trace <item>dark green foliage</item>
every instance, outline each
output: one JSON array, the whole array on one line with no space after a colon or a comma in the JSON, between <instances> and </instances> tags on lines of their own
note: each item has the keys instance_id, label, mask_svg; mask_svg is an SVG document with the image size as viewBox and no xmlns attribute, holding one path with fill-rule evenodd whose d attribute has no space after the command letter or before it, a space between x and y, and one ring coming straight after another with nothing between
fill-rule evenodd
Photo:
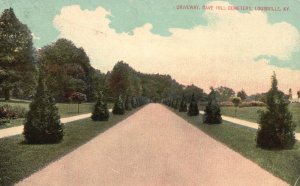
<instances>
[{"instance_id":1,"label":"dark green foliage","mask_svg":"<svg viewBox=\"0 0 300 186\"><path fill-rule=\"evenodd\" d=\"M200 101L205 101L207 99L207 95L201 88L196 86L197 85L191 84L193 85L188 85L183 91L184 96L185 94L185 101L191 100L192 96L193 94L194 96L194 97L197 102Z\"/></svg>"},{"instance_id":2,"label":"dark green foliage","mask_svg":"<svg viewBox=\"0 0 300 186\"><path fill-rule=\"evenodd\" d=\"M240 97L242 101L246 100L247 96L246 92L243 90L242 90L237 93L237 97Z\"/></svg>"},{"instance_id":3,"label":"dark green foliage","mask_svg":"<svg viewBox=\"0 0 300 186\"><path fill-rule=\"evenodd\" d=\"M176 110L178 109L179 102L178 99L175 99L173 108Z\"/></svg>"},{"instance_id":4,"label":"dark green foliage","mask_svg":"<svg viewBox=\"0 0 300 186\"><path fill-rule=\"evenodd\" d=\"M235 91L233 89L226 87L221 86L215 89L216 95L218 101L227 101L232 97L235 95Z\"/></svg>"},{"instance_id":5,"label":"dark green foliage","mask_svg":"<svg viewBox=\"0 0 300 186\"><path fill-rule=\"evenodd\" d=\"M23 133L27 142L30 143L56 143L62 140L63 136L63 127L60 121L60 117L58 114L58 110L53 99L47 90L44 79L44 75L41 71L39 79L36 93L34 98L30 105L30 109L27 116L26 121L24 125L24 131Z\"/></svg>"},{"instance_id":6,"label":"dark green foliage","mask_svg":"<svg viewBox=\"0 0 300 186\"><path fill-rule=\"evenodd\" d=\"M56 100L64 102L67 101L70 96L73 92L81 92L91 97L86 98L90 100L94 90L96 87L95 83L99 80L101 74L91 67L89 58L85 52L83 48L78 48L70 41L66 39L59 39L55 42L42 48L39 52L39 61L44 64L46 73L46 82L48 86L49 91L53 94Z\"/></svg>"},{"instance_id":7,"label":"dark green foliage","mask_svg":"<svg viewBox=\"0 0 300 186\"><path fill-rule=\"evenodd\" d=\"M135 97L134 96L131 100L131 104L132 108L137 108L138 106L137 101Z\"/></svg>"},{"instance_id":8,"label":"dark green foliage","mask_svg":"<svg viewBox=\"0 0 300 186\"><path fill-rule=\"evenodd\" d=\"M208 96L208 102L205 108L204 113L205 111L203 118L203 122L209 124L218 124L222 123L222 120L220 107L217 101L216 94L216 93L212 87L211 90L211 91Z\"/></svg>"},{"instance_id":9,"label":"dark green foliage","mask_svg":"<svg viewBox=\"0 0 300 186\"><path fill-rule=\"evenodd\" d=\"M78 92L73 92L69 98L69 100L70 100L77 103L78 107L77 106L78 110L77 108L78 111L77 111L79 115L80 110L79 109L79 105L83 102L87 100L87 98L85 94Z\"/></svg>"},{"instance_id":10,"label":"dark green foliage","mask_svg":"<svg viewBox=\"0 0 300 186\"><path fill-rule=\"evenodd\" d=\"M80 104L85 101L87 100L87 98L85 94L78 92L73 92L70 97L70 100L79 104Z\"/></svg>"},{"instance_id":11,"label":"dark green foliage","mask_svg":"<svg viewBox=\"0 0 300 186\"><path fill-rule=\"evenodd\" d=\"M179 108L179 112L187 112L187 104L186 104L184 95L183 95L181 100L180 103Z\"/></svg>"},{"instance_id":12,"label":"dark green foliage","mask_svg":"<svg viewBox=\"0 0 300 186\"><path fill-rule=\"evenodd\" d=\"M292 120L292 115L288 109L288 103L284 97L284 93L278 90L278 83L275 72L272 78L272 85L271 89L267 93L266 97L267 111L261 111L259 121L260 126L257 132L257 139L256 137L257 146L264 148L270 149L275 148L283 149L284 148L288 148L292 147L295 143L295 126Z\"/></svg>"},{"instance_id":13,"label":"dark green foliage","mask_svg":"<svg viewBox=\"0 0 300 186\"><path fill-rule=\"evenodd\" d=\"M34 64L33 51L34 51L33 46L31 33L27 26L19 21L14 12L12 8L11 8L3 11L3 12L0 18L0 80L1 86L5 99L8 100L10 99L11 90L14 88L24 91L26 89L33 89L35 79L33 74L35 70Z\"/></svg>"},{"instance_id":14,"label":"dark green foliage","mask_svg":"<svg viewBox=\"0 0 300 186\"><path fill-rule=\"evenodd\" d=\"M132 104L131 100L129 96L126 96L125 105L125 110L129 111L132 110Z\"/></svg>"},{"instance_id":15,"label":"dark green foliage","mask_svg":"<svg viewBox=\"0 0 300 186\"><path fill-rule=\"evenodd\" d=\"M123 101L120 95L114 104L113 110L113 114L120 115L121 115L125 114L125 110Z\"/></svg>"},{"instance_id":16,"label":"dark green foliage","mask_svg":"<svg viewBox=\"0 0 300 186\"><path fill-rule=\"evenodd\" d=\"M171 107L176 110L177 110L177 100L176 99L172 99L172 103Z\"/></svg>"},{"instance_id":17,"label":"dark green foliage","mask_svg":"<svg viewBox=\"0 0 300 186\"><path fill-rule=\"evenodd\" d=\"M191 98L191 100L189 106L188 113L187 111L188 116L195 116L199 115L199 111L197 103L195 99L194 93Z\"/></svg>"},{"instance_id":18,"label":"dark green foliage","mask_svg":"<svg viewBox=\"0 0 300 186\"><path fill-rule=\"evenodd\" d=\"M110 75L110 89L111 89L114 96L124 94L131 96L140 96L141 94L141 86L140 79L138 76L136 71L127 64L122 61L119 61L114 67Z\"/></svg>"},{"instance_id":19,"label":"dark green foliage","mask_svg":"<svg viewBox=\"0 0 300 186\"><path fill-rule=\"evenodd\" d=\"M109 118L109 111L107 107L107 105L103 100L103 96L101 92L98 96L96 103L94 107L94 110L91 117L93 119L91 120L98 121L107 121Z\"/></svg>"}]
</instances>

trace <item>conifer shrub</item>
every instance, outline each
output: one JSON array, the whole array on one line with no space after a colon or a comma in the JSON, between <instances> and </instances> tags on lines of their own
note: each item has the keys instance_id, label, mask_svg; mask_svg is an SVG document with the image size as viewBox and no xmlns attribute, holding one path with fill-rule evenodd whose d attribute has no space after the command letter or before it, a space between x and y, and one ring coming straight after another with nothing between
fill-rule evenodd
<instances>
[{"instance_id":1,"label":"conifer shrub","mask_svg":"<svg viewBox=\"0 0 300 186\"><path fill-rule=\"evenodd\" d=\"M135 97L134 96L131 100L131 104L132 108L137 108L138 106L137 101Z\"/></svg>"},{"instance_id":2,"label":"conifer shrub","mask_svg":"<svg viewBox=\"0 0 300 186\"><path fill-rule=\"evenodd\" d=\"M132 110L132 106L130 97L128 96L127 95L125 102L125 110L129 111Z\"/></svg>"},{"instance_id":3,"label":"conifer shrub","mask_svg":"<svg viewBox=\"0 0 300 186\"><path fill-rule=\"evenodd\" d=\"M93 119L91 120L98 121L107 121L109 118L109 111L107 107L107 102L106 104L103 100L103 96L102 93L99 93L97 99L96 103L94 107L94 110L91 117Z\"/></svg>"},{"instance_id":4,"label":"conifer shrub","mask_svg":"<svg viewBox=\"0 0 300 186\"><path fill-rule=\"evenodd\" d=\"M64 133L63 131L63 127L60 121L60 117L58 114L58 110L55 104L54 98L49 93L45 84L44 76L42 72L40 72L37 89L33 100L30 105L30 108L24 125L24 129L23 133L27 143L41 144L44 143L55 143L60 142L63 138Z\"/></svg>"},{"instance_id":5,"label":"conifer shrub","mask_svg":"<svg viewBox=\"0 0 300 186\"><path fill-rule=\"evenodd\" d=\"M204 110L203 122L209 124L218 124L222 123L222 120L220 107L217 101L216 94L216 93L212 87L211 90L211 91L208 96L208 101L206 106Z\"/></svg>"},{"instance_id":6,"label":"conifer shrub","mask_svg":"<svg viewBox=\"0 0 300 186\"><path fill-rule=\"evenodd\" d=\"M116 101L115 101L113 109L113 114L117 115L121 115L125 114L125 110L123 101L120 95Z\"/></svg>"},{"instance_id":7,"label":"conifer shrub","mask_svg":"<svg viewBox=\"0 0 300 186\"><path fill-rule=\"evenodd\" d=\"M187 112L187 104L186 104L184 95L183 95L179 105L179 112Z\"/></svg>"},{"instance_id":8,"label":"conifer shrub","mask_svg":"<svg viewBox=\"0 0 300 186\"><path fill-rule=\"evenodd\" d=\"M176 110L177 110L179 106L179 102L178 99L175 99L175 103L173 108Z\"/></svg>"},{"instance_id":9,"label":"conifer shrub","mask_svg":"<svg viewBox=\"0 0 300 186\"><path fill-rule=\"evenodd\" d=\"M292 120L292 115L288 109L288 102L285 98L283 92L278 89L278 83L275 72L272 77L272 82L271 89L267 92L266 97L267 111L260 111L259 124L259 128L257 132L256 142L258 147L269 149L279 149L292 148L296 141L295 138L295 125Z\"/></svg>"},{"instance_id":10,"label":"conifer shrub","mask_svg":"<svg viewBox=\"0 0 300 186\"><path fill-rule=\"evenodd\" d=\"M188 116L195 116L199 115L199 111L196 99L195 98L194 93L191 98L190 105L189 103L188 113L187 111Z\"/></svg>"}]
</instances>

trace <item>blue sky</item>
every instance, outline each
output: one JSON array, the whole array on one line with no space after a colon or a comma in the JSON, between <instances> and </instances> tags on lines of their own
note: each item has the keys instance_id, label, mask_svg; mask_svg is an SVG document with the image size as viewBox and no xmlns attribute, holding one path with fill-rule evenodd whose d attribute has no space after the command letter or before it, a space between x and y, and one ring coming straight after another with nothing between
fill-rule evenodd
<instances>
[{"instance_id":1,"label":"blue sky","mask_svg":"<svg viewBox=\"0 0 300 186\"><path fill-rule=\"evenodd\" d=\"M82 10L87 9L91 11L95 11L97 7L101 7L110 12L109 18L110 22L109 27L119 33L127 33L131 34L134 29L139 28L148 23L152 24L151 33L157 35L162 36L167 38L171 36L170 28L177 28L189 30L202 25L207 26L207 19L203 16L204 10L193 11L189 10L176 10L176 5L197 5L202 6L212 1L205 0L119 0L32 0L0 0L0 11L10 7L14 9L17 16L23 23L27 24L32 32L38 39L34 39L34 43L37 48L42 47L56 40L59 36L61 31L56 28L53 22L56 16L60 14L63 7L67 7L73 5L79 5ZM300 34L300 0L228 0L229 3L236 6L242 5L247 6L272 6L289 7L290 10L286 12L267 12L268 22L269 24L285 22L296 28ZM268 59L268 65L296 70L300 70L300 50L293 52L288 60L281 60L276 56L270 56L266 55L256 56L258 61L261 59ZM281 37L286 37L283 33Z\"/></svg>"}]
</instances>

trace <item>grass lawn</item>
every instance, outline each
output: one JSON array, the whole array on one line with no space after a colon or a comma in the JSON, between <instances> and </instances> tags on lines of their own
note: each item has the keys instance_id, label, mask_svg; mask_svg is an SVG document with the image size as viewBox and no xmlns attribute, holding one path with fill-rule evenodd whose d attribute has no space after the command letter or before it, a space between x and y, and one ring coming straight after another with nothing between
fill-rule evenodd
<instances>
[{"instance_id":1,"label":"grass lawn","mask_svg":"<svg viewBox=\"0 0 300 186\"><path fill-rule=\"evenodd\" d=\"M78 105L76 104L61 103L57 103L56 106L58 107L61 118L66 117L92 112L94 105L94 103L84 103L80 104L79 109L79 114L78 111ZM13 106L17 106L24 107L27 111L29 108L29 106L30 102L28 101L17 100L13 100L6 102L2 100L0 100L0 105L4 104L8 104ZM19 119L14 119L9 122L2 125L0 125L0 129L12 127L22 125L24 122L24 118L17 118ZM112 104L108 104L108 108L112 108Z\"/></svg>"},{"instance_id":2,"label":"grass lawn","mask_svg":"<svg viewBox=\"0 0 300 186\"><path fill-rule=\"evenodd\" d=\"M32 145L24 144L23 141L24 139L22 135L18 135L6 138L0 139L0 185L12 185L17 182L46 166L48 164L54 161L77 148L99 134L105 131L116 124L120 121L126 118L134 113L140 109L136 109L129 112L122 116L118 115L111 115L109 121L103 122L95 122L90 119L86 119L72 122L65 126L65 134L64 138L62 142L58 144L42 145Z\"/></svg>"},{"instance_id":3,"label":"grass lawn","mask_svg":"<svg viewBox=\"0 0 300 186\"><path fill-rule=\"evenodd\" d=\"M298 177L300 176L300 145L299 141L295 146L294 149L288 150L265 150L256 147L255 138L256 134L256 130L242 126L223 121L223 124L217 125L209 125L203 124L202 120L202 116L193 117L189 117L184 113L180 113L176 110L175 113L190 123L206 133L235 151L238 152L244 156L270 172L276 176L284 180L293 186ZM169 109L173 111L173 109Z\"/></svg>"},{"instance_id":4,"label":"grass lawn","mask_svg":"<svg viewBox=\"0 0 300 186\"><path fill-rule=\"evenodd\" d=\"M238 118L253 122L258 122L258 118L259 116L258 111L266 108L262 107L241 107L243 108L238 108L237 113L237 118ZM296 125L296 132L300 133L300 104L298 103L294 103L289 105L289 109L290 111L293 115L293 119ZM235 108L233 107L221 107L221 111L223 115L228 116L234 117L235 115Z\"/></svg>"}]
</instances>

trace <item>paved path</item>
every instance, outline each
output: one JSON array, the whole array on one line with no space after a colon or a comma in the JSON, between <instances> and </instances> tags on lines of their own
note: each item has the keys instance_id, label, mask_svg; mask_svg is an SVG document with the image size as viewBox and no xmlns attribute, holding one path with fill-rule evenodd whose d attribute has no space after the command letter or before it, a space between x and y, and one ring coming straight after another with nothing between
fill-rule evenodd
<instances>
[{"instance_id":1,"label":"paved path","mask_svg":"<svg viewBox=\"0 0 300 186\"><path fill-rule=\"evenodd\" d=\"M127 186L144 185L154 186L177 185L187 185L191 186L196 185L222 186L227 185L233 186L237 185L250 186L256 185L273 186L288 185L286 183L259 167L259 166L210 137L163 106L159 104L149 104L133 115L93 139L67 155L49 165L16 185L29 185L50 186L69 185L82 185L86 186L95 185L116 186L123 185Z\"/></svg>"},{"instance_id":2,"label":"paved path","mask_svg":"<svg viewBox=\"0 0 300 186\"><path fill-rule=\"evenodd\" d=\"M259 125L258 123L251 122L244 120L239 119L227 116L222 115L222 119L226 121L228 121L234 124L242 125L250 128L258 129ZM296 135L295 136L298 141L300 141L300 133L296 133ZM200 111L200 114L204 114L204 111Z\"/></svg>"},{"instance_id":3,"label":"paved path","mask_svg":"<svg viewBox=\"0 0 300 186\"><path fill-rule=\"evenodd\" d=\"M11 136L15 135L22 134L24 126L22 124L21 126L13 127L2 129L0 131L0 138L2 138ZM63 118L61 118L61 122L65 124L66 123L67 123L78 120L90 117L92 115L89 113L85 114L79 115Z\"/></svg>"}]
</instances>

